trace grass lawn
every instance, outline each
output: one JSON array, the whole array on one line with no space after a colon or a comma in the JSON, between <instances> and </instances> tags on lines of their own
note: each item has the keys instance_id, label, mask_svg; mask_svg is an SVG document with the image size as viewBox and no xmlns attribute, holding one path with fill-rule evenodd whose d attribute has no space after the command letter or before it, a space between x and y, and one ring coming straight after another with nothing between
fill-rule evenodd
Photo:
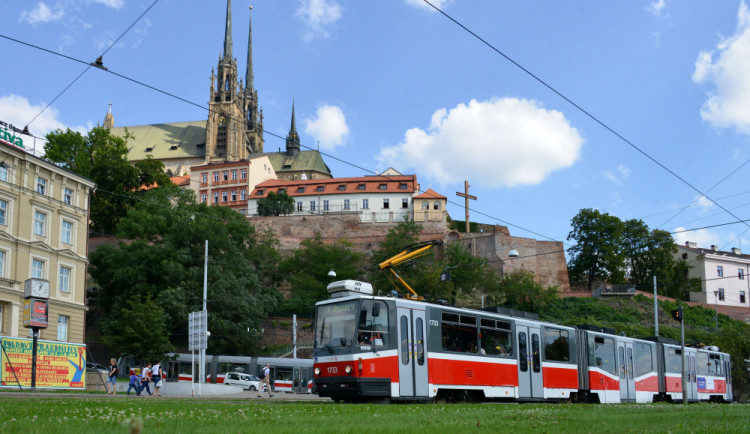
<instances>
[{"instance_id":1,"label":"grass lawn","mask_svg":"<svg viewBox=\"0 0 750 434\"><path fill-rule=\"evenodd\" d=\"M437 432L453 434L463 432L689 432L750 432L750 404L642 404L599 405L537 404L404 404L382 405L319 403L291 403L251 401L222 401L138 398L126 399L82 398L52 398L36 399L5 397L0 399L0 433L120 433L133 432L154 433L217 432L263 432Z\"/></svg>"}]
</instances>

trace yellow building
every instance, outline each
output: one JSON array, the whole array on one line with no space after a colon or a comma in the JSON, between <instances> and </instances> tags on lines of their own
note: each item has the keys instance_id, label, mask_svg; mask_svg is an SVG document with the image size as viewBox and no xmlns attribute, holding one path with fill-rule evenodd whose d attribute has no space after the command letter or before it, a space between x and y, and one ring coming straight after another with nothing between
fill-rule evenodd
<instances>
[{"instance_id":1,"label":"yellow building","mask_svg":"<svg viewBox=\"0 0 750 434\"><path fill-rule=\"evenodd\" d=\"M92 181L32 155L4 140L0 140L0 336L29 337L31 331L23 327L24 280L34 277L50 281L49 327L41 330L40 338L47 340L83 343L86 305L86 276L87 272L89 197L95 185Z\"/></svg>"}]
</instances>

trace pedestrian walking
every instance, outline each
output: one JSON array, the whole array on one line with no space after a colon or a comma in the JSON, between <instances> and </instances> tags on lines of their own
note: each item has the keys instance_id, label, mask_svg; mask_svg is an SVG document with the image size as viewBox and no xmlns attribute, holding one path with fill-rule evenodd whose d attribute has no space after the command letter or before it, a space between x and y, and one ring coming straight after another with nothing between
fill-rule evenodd
<instances>
[{"instance_id":1,"label":"pedestrian walking","mask_svg":"<svg viewBox=\"0 0 750 434\"><path fill-rule=\"evenodd\" d=\"M161 397L162 377L162 372L161 361L157 361L157 363L153 365L151 376L154 383L154 389L155 387L154 393L156 397Z\"/></svg>"},{"instance_id":2,"label":"pedestrian walking","mask_svg":"<svg viewBox=\"0 0 750 434\"><path fill-rule=\"evenodd\" d=\"M142 392L144 388L149 396L153 396L149 384L151 380L151 363L147 363L145 367L141 370L141 376Z\"/></svg>"},{"instance_id":3,"label":"pedestrian walking","mask_svg":"<svg viewBox=\"0 0 750 434\"><path fill-rule=\"evenodd\" d=\"M129 381L129 386L126 393L129 395L131 390L135 389L137 397L141 395L141 382L139 376L132 370L128 366L128 370L130 374Z\"/></svg>"},{"instance_id":4,"label":"pedestrian walking","mask_svg":"<svg viewBox=\"0 0 750 434\"><path fill-rule=\"evenodd\" d=\"M264 389L264 386L266 386L268 391L269 397L273 397L273 394L271 392L271 388L269 379L270 375L270 368L268 363L262 370L260 377L261 383L259 390L258 397L262 397L262 393Z\"/></svg>"},{"instance_id":5,"label":"pedestrian walking","mask_svg":"<svg viewBox=\"0 0 750 434\"><path fill-rule=\"evenodd\" d=\"M105 384L105 388L107 388L107 394L116 394L116 388L117 376L119 372L117 365L116 359L111 358L110 364L107 381L107 384Z\"/></svg>"}]
</instances>

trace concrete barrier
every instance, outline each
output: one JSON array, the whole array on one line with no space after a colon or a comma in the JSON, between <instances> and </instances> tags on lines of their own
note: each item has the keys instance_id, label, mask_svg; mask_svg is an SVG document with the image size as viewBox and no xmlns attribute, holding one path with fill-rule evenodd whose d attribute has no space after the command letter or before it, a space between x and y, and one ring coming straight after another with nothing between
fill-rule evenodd
<instances>
[{"instance_id":1,"label":"concrete barrier","mask_svg":"<svg viewBox=\"0 0 750 434\"><path fill-rule=\"evenodd\" d=\"M243 392L243 388L239 386L206 383L201 385L201 396L213 396L233 394L239 394ZM161 395L168 396L193 396L193 384L180 382L166 382L161 389ZM195 396L198 396L199 384L194 385ZM153 382L150 386L153 394L154 389Z\"/></svg>"}]
</instances>

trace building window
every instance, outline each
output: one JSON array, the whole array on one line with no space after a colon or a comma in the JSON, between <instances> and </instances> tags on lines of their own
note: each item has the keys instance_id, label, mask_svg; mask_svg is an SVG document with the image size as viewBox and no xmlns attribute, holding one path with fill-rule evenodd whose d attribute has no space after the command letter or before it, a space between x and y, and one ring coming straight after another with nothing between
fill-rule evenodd
<instances>
[{"instance_id":1,"label":"building window","mask_svg":"<svg viewBox=\"0 0 750 434\"><path fill-rule=\"evenodd\" d=\"M338 186L338 191L345 191L346 187L347 186L343 184Z\"/></svg>"},{"instance_id":2,"label":"building window","mask_svg":"<svg viewBox=\"0 0 750 434\"><path fill-rule=\"evenodd\" d=\"M72 189L66 188L64 188L63 193L63 202L68 205L72 205L72 197L73 193Z\"/></svg>"},{"instance_id":3,"label":"building window","mask_svg":"<svg viewBox=\"0 0 750 434\"><path fill-rule=\"evenodd\" d=\"M313 212L316 210L316 202L314 201L310 201L310 211Z\"/></svg>"},{"instance_id":4,"label":"building window","mask_svg":"<svg viewBox=\"0 0 750 434\"><path fill-rule=\"evenodd\" d=\"M741 304L745 304L746 302L746 292L744 291L740 291L740 302Z\"/></svg>"},{"instance_id":5,"label":"building window","mask_svg":"<svg viewBox=\"0 0 750 434\"><path fill-rule=\"evenodd\" d=\"M367 199L363 199L362 204L363 202L363 209L369 209L369 200Z\"/></svg>"},{"instance_id":6,"label":"building window","mask_svg":"<svg viewBox=\"0 0 750 434\"><path fill-rule=\"evenodd\" d=\"M409 203L408 198L402 198L402 208L406 208L405 209L409 207Z\"/></svg>"},{"instance_id":7,"label":"building window","mask_svg":"<svg viewBox=\"0 0 750 434\"><path fill-rule=\"evenodd\" d=\"M400 183L399 185L399 189L402 190L406 190L408 188L407 184L403 183Z\"/></svg>"},{"instance_id":8,"label":"building window","mask_svg":"<svg viewBox=\"0 0 750 434\"><path fill-rule=\"evenodd\" d=\"M44 277L44 261L36 259L33 259L32 264L32 278L36 278L43 279Z\"/></svg>"},{"instance_id":9,"label":"building window","mask_svg":"<svg viewBox=\"0 0 750 434\"><path fill-rule=\"evenodd\" d=\"M71 268L60 266L59 285L59 291L62 293L70 293L70 288Z\"/></svg>"},{"instance_id":10,"label":"building window","mask_svg":"<svg viewBox=\"0 0 750 434\"><path fill-rule=\"evenodd\" d=\"M344 202L344 210L349 210L350 208L350 201L349 199L345 199Z\"/></svg>"},{"instance_id":11,"label":"building window","mask_svg":"<svg viewBox=\"0 0 750 434\"><path fill-rule=\"evenodd\" d=\"M58 316L57 335L57 340L63 342L67 341L68 330L69 316L60 315Z\"/></svg>"},{"instance_id":12,"label":"building window","mask_svg":"<svg viewBox=\"0 0 750 434\"><path fill-rule=\"evenodd\" d=\"M207 183L208 175L207 173L202 173L201 176L201 182L202 184L206 184Z\"/></svg>"},{"instance_id":13,"label":"building window","mask_svg":"<svg viewBox=\"0 0 750 434\"><path fill-rule=\"evenodd\" d=\"M365 184L359 184L357 188L359 190L365 190Z\"/></svg>"},{"instance_id":14,"label":"building window","mask_svg":"<svg viewBox=\"0 0 750 434\"><path fill-rule=\"evenodd\" d=\"M256 194L259 196L263 196L264 190L265 189L258 189Z\"/></svg>"},{"instance_id":15,"label":"building window","mask_svg":"<svg viewBox=\"0 0 750 434\"><path fill-rule=\"evenodd\" d=\"M302 203L303 202L299 201L296 203L297 207L297 211L300 212L301 212L303 208Z\"/></svg>"},{"instance_id":16,"label":"building window","mask_svg":"<svg viewBox=\"0 0 750 434\"><path fill-rule=\"evenodd\" d=\"M246 190L242 189L244 190L240 190L240 200L244 201L245 199L246 201Z\"/></svg>"},{"instance_id":17,"label":"building window","mask_svg":"<svg viewBox=\"0 0 750 434\"><path fill-rule=\"evenodd\" d=\"M237 171L236 169L231 171L231 179L233 180L237 180Z\"/></svg>"},{"instance_id":18,"label":"building window","mask_svg":"<svg viewBox=\"0 0 750 434\"><path fill-rule=\"evenodd\" d=\"M720 301L724 301L725 299L725 292L723 288L719 288L718 293L718 300Z\"/></svg>"},{"instance_id":19,"label":"building window","mask_svg":"<svg viewBox=\"0 0 750 434\"><path fill-rule=\"evenodd\" d=\"M380 190L385 190L387 189L387 185L384 183L382 184L380 184L379 187Z\"/></svg>"},{"instance_id":20,"label":"building window","mask_svg":"<svg viewBox=\"0 0 750 434\"><path fill-rule=\"evenodd\" d=\"M247 179L247 169L241 169L240 172L240 178L243 179Z\"/></svg>"},{"instance_id":21,"label":"building window","mask_svg":"<svg viewBox=\"0 0 750 434\"><path fill-rule=\"evenodd\" d=\"M226 191L224 192L222 192L222 202L227 202L228 194Z\"/></svg>"},{"instance_id":22,"label":"building window","mask_svg":"<svg viewBox=\"0 0 750 434\"><path fill-rule=\"evenodd\" d=\"M323 200L323 210L325 211L329 211L329 200Z\"/></svg>"},{"instance_id":23,"label":"building window","mask_svg":"<svg viewBox=\"0 0 750 434\"><path fill-rule=\"evenodd\" d=\"M7 214L8 202L4 200L0 200L0 225L7 225Z\"/></svg>"},{"instance_id":24,"label":"building window","mask_svg":"<svg viewBox=\"0 0 750 434\"><path fill-rule=\"evenodd\" d=\"M717 276L719 277L723 277L723 266L719 266L721 265L717 266Z\"/></svg>"},{"instance_id":25,"label":"building window","mask_svg":"<svg viewBox=\"0 0 750 434\"><path fill-rule=\"evenodd\" d=\"M687 253L683 253L682 255L682 259L685 260L689 259L688 258L688 254Z\"/></svg>"},{"instance_id":26,"label":"building window","mask_svg":"<svg viewBox=\"0 0 750 434\"><path fill-rule=\"evenodd\" d=\"M426 201L422 201L421 206L422 210L429 210L429 203Z\"/></svg>"},{"instance_id":27,"label":"building window","mask_svg":"<svg viewBox=\"0 0 750 434\"><path fill-rule=\"evenodd\" d=\"M213 195L213 202L214 204L218 203L219 199L219 194L218 192L214 192Z\"/></svg>"},{"instance_id":28,"label":"building window","mask_svg":"<svg viewBox=\"0 0 750 434\"><path fill-rule=\"evenodd\" d=\"M228 170L227 172L226 170L222 172L222 176L224 181L227 181L229 179L229 175Z\"/></svg>"},{"instance_id":29,"label":"building window","mask_svg":"<svg viewBox=\"0 0 750 434\"><path fill-rule=\"evenodd\" d=\"M439 210L441 209L441 205L439 201L435 201L433 204L433 209L435 210Z\"/></svg>"},{"instance_id":30,"label":"building window","mask_svg":"<svg viewBox=\"0 0 750 434\"><path fill-rule=\"evenodd\" d=\"M1 167L0 165L0 181L8 181L8 173L7 166L6 168L3 164ZM1 326L1 322L0 324Z\"/></svg>"},{"instance_id":31,"label":"building window","mask_svg":"<svg viewBox=\"0 0 750 434\"><path fill-rule=\"evenodd\" d=\"M43 178L39 177L38 176L37 183L37 193L44 195L46 195L47 188L46 190L47 183L47 180Z\"/></svg>"},{"instance_id":32,"label":"building window","mask_svg":"<svg viewBox=\"0 0 750 434\"><path fill-rule=\"evenodd\" d=\"M72 245L73 235L72 237L73 231L73 223L68 221L62 221L62 228L61 239L64 244Z\"/></svg>"},{"instance_id":33,"label":"building window","mask_svg":"<svg viewBox=\"0 0 750 434\"><path fill-rule=\"evenodd\" d=\"M231 194L231 199L232 201L236 201L237 199L237 193L236 191L232 191Z\"/></svg>"},{"instance_id":34,"label":"building window","mask_svg":"<svg viewBox=\"0 0 750 434\"><path fill-rule=\"evenodd\" d=\"M323 192L324 190L324 186L320 185L322 186L317 186L316 191L319 192Z\"/></svg>"},{"instance_id":35,"label":"building window","mask_svg":"<svg viewBox=\"0 0 750 434\"><path fill-rule=\"evenodd\" d=\"M0 277L5 277L4 268L5 270L4 264L5 266L5 259L6 255L5 251L0 250Z\"/></svg>"},{"instance_id":36,"label":"building window","mask_svg":"<svg viewBox=\"0 0 750 434\"><path fill-rule=\"evenodd\" d=\"M34 221L34 234L41 236L45 236L46 230L45 232L46 220L47 215L41 212L36 211Z\"/></svg>"},{"instance_id":37,"label":"building window","mask_svg":"<svg viewBox=\"0 0 750 434\"><path fill-rule=\"evenodd\" d=\"M297 193L303 193L305 191L305 187L298 187L297 189Z\"/></svg>"},{"instance_id":38,"label":"building window","mask_svg":"<svg viewBox=\"0 0 750 434\"><path fill-rule=\"evenodd\" d=\"M201 203L206 203L207 198L207 194L205 193L201 193Z\"/></svg>"},{"instance_id":39,"label":"building window","mask_svg":"<svg viewBox=\"0 0 750 434\"><path fill-rule=\"evenodd\" d=\"M385 209L389 209L389 200L388 198L384 198L383 201L383 208Z\"/></svg>"},{"instance_id":40,"label":"building window","mask_svg":"<svg viewBox=\"0 0 750 434\"><path fill-rule=\"evenodd\" d=\"M219 172L215 172L213 173L214 177L213 175L214 178L214 182L219 182L219 176L220 176Z\"/></svg>"},{"instance_id":41,"label":"building window","mask_svg":"<svg viewBox=\"0 0 750 434\"><path fill-rule=\"evenodd\" d=\"M738 277L740 280L744 280L744 269L740 269L742 268L738 269Z\"/></svg>"}]
</instances>

